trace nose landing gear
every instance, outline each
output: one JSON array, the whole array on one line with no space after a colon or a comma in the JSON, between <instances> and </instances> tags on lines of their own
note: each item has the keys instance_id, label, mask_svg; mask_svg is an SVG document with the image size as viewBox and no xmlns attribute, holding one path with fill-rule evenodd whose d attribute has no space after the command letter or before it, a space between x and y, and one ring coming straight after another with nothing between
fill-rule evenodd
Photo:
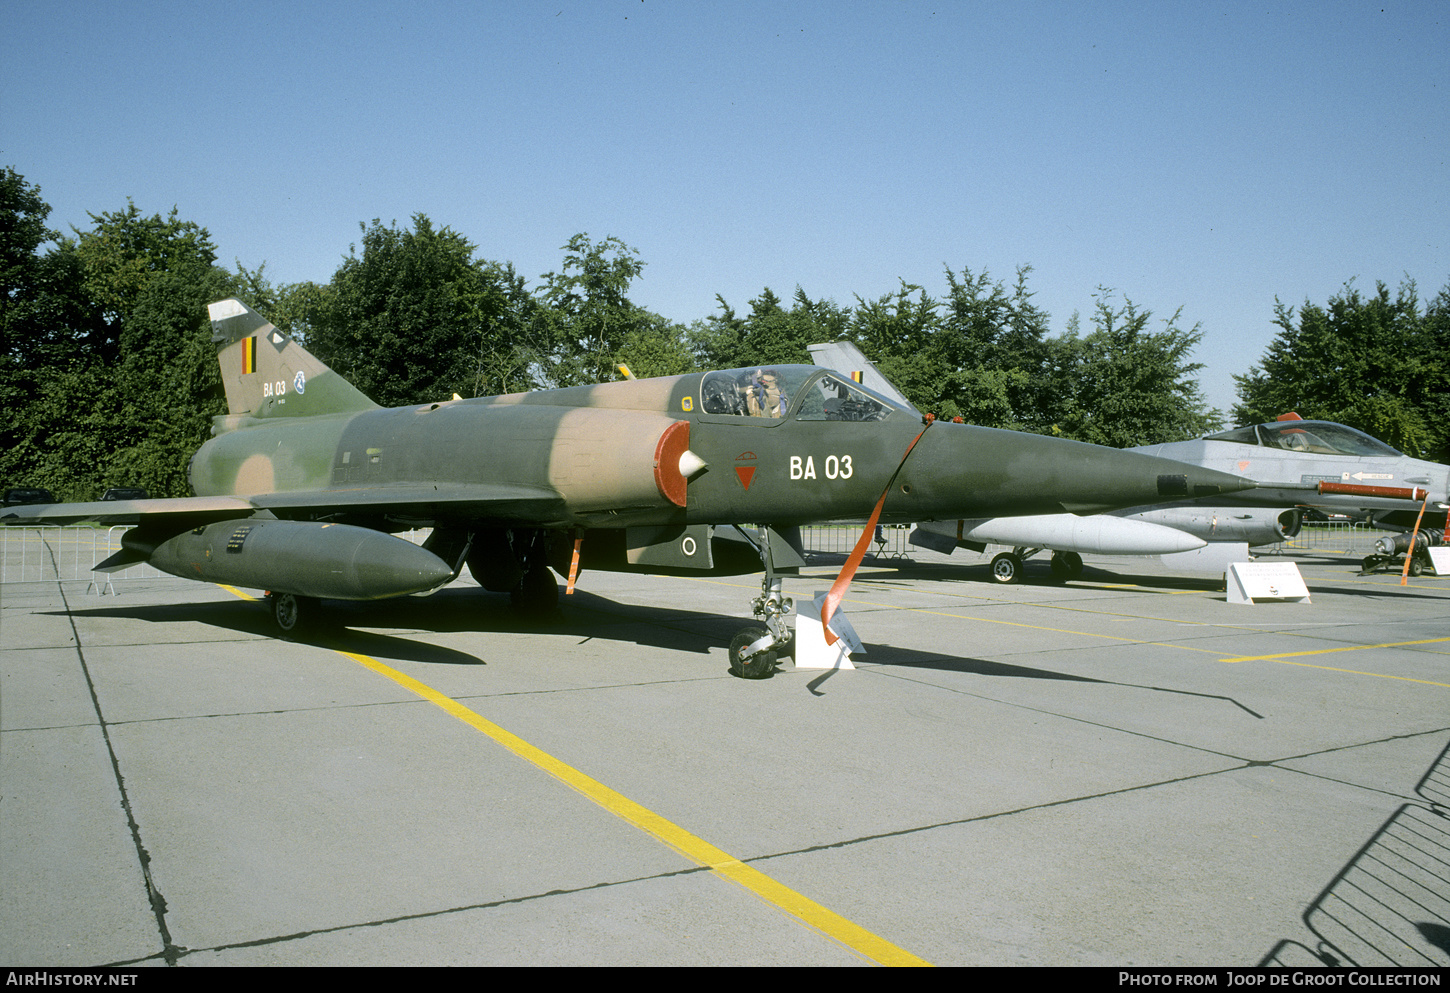
<instances>
[{"instance_id":1,"label":"nose landing gear","mask_svg":"<svg viewBox=\"0 0 1450 993\"><path fill-rule=\"evenodd\" d=\"M753 613L766 625L745 628L732 639L729 651L730 670L733 675L753 679L767 678L774 672L779 652L791 639L791 631L784 618L794 607L794 600L783 595L782 579L776 573L769 528L760 527L757 547L765 569L761 595L753 601Z\"/></svg>"}]
</instances>

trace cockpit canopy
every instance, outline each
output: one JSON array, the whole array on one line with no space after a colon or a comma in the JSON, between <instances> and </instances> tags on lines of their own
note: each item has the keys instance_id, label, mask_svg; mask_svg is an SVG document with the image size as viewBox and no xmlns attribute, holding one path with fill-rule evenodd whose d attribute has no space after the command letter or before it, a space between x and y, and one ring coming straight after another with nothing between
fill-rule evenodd
<instances>
[{"instance_id":1,"label":"cockpit canopy","mask_svg":"<svg viewBox=\"0 0 1450 993\"><path fill-rule=\"evenodd\" d=\"M902 408L894 402L840 374L814 366L794 365L776 365L708 372L703 375L700 390L702 412L766 418L793 416L799 420L877 421Z\"/></svg>"},{"instance_id":2,"label":"cockpit canopy","mask_svg":"<svg viewBox=\"0 0 1450 993\"><path fill-rule=\"evenodd\" d=\"M1293 452L1314 454L1385 457L1403 457L1402 453L1358 430L1335 422L1303 420L1290 420L1246 426L1204 437L1206 441L1220 441L1259 446Z\"/></svg>"}]
</instances>

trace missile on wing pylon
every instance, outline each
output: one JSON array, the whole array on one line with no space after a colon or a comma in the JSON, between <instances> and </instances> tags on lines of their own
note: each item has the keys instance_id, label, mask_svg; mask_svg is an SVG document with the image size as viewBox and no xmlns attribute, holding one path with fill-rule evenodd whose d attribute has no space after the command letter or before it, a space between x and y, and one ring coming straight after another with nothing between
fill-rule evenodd
<instances>
[{"instance_id":1,"label":"missile on wing pylon","mask_svg":"<svg viewBox=\"0 0 1450 993\"><path fill-rule=\"evenodd\" d=\"M152 544L144 527L123 536L123 551L101 566L118 568L141 559L163 572L186 578L322 599L371 600L430 590L453 579L456 571L431 551L384 532L344 524L251 519L216 522Z\"/></svg>"}]
</instances>

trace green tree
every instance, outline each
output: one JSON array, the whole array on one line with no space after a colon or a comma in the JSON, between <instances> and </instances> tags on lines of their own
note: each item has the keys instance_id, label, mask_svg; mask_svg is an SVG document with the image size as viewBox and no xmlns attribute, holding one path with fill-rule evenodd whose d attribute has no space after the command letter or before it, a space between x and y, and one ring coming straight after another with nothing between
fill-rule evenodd
<instances>
[{"instance_id":1,"label":"green tree","mask_svg":"<svg viewBox=\"0 0 1450 993\"><path fill-rule=\"evenodd\" d=\"M688 343L689 329L658 315L646 312L634 330L629 332L615 356L616 365L625 365L635 378L681 375L702 370Z\"/></svg>"},{"instance_id":2,"label":"green tree","mask_svg":"<svg viewBox=\"0 0 1450 993\"><path fill-rule=\"evenodd\" d=\"M1432 442L1421 452L1423 457L1442 463L1450 463L1450 363L1445 360L1450 354L1450 284L1446 285L1428 305L1421 323L1422 333L1417 350L1420 360L1417 364L1417 377L1414 382L1413 391L1417 409L1433 432Z\"/></svg>"},{"instance_id":3,"label":"green tree","mask_svg":"<svg viewBox=\"0 0 1450 993\"><path fill-rule=\"evenodd\" d=\"M611 235L596 245L587 234L579 233L561 249L566 253L559 271L543 274L541 286L534 293L540 307L533 313L534 340L542 345L538 368L544 385L562 387L608 381L617 378L616 361L630 341L641 342L656 328L653 315L632 303L627 296L631 284L645 268L636 250Z\"/></svg>"},{"instance_id":4,"label":"green tree","mask_svg":"<svg viewBox=\"0 0 1450 993\"><path fill-rule=\"evenodd\" d=\"M937 301L927 295L921 287L901 280L897 290L869 302L856 295L856 304L849 313L848 333L865 355L876 364L880 372L920 409L948 418L962 415L963 411L949 401L942 389L944 379L952 370L938 349L940 325Z\"/></svg>"},{"instance_id":5,"label":"green tree","mask_svg":"<svg viewBox=\"0 0 1450 993\"><path fill-rule=\"evenodd\" d=\"M127 210L91 216L94 226L57 239L55 248L36 260L37 278L11 296L2 384L9 414L0 433L0 478L45 486L67 500L93 498L107 485L142 485L158 496L186 496L185 466L192 451L205 436L210 416L224 410L216 395L217 378L207 325L206 302L231 292L232 278L214 265L215 250L205 229L177 217L145 216L129 201Z\"/></svg>"},{"instance_id":6,"label":"green tree","mask_svg":"<svg viewBox=\"0 0 1450 993\"><path fill-rule=\"evenodd\" d=\"M127 316L134 311L139 295L157 273L186 271L214 266L217 251L207 230L193 222L181 220L175 207L165 219L159 213L146 218L129 198L126 210L90 215L94 227L87 230L73 229L75 238L62 240L62 248L76 252L84 273L86 295L92 303L99 305L111 339L119 341Z\"/></svg>"},{"instance_id":7,"label":"green tree","mask_svg":"<svg viewBox=\"0 0 1450 993\"><path fill-rule=\"evenodd\" d=\"M469 396L528 388L532 358L527 347L528 310L533 306L512 266L475 258L475 246L448 226L437 230L424 214L415 214L411 231L383 225L378 219L363 228L361 255L355 244L326 289L303 283L276 294L283 306L277 316L321 358L380 405L394 406L446 399L454 393Z\"/></svg>"},{"instance_id":8,"label":"green tree","mask_svg":"<svg viewBox=\"0 0 1450 993\"><path fill-rule=\"evenodd\" d=\"M44 225L51 209L40 197L40 188L28 183L9 166L0 177L0 369L8 362L12 369L30 370L67 362L74 351L91 351L105 342L104 323L99 308L90 301L84 287L86 276L80 257L73 251L57 251L62 236ZM15 402L6 400L5 409L15 411ZM52 249L42 253L41 248L49 243Z\"/></svg>"},{"instance_id":9,"label":"green tree","mask_svg":"<svg viewBox=\"0 0 1450 993\"><path fill-rule=\"evenodd\" d=\"M106 346L94 389L93 411L106 444L103 456L96 464L95 490L111 485L139 485L158 497L189 495L186 467L191 455L208 434L211 418L224 413L206 305L234 292L234 278L215 264L216 249L205 227L180 219L174 208L168 216L145 216L130 201L125 211L91 215L94 226L62 242L62 251L75 251L84 273L87 297L103 313ZM114 359L108 356L114 340Z\"/></svg>"},{"instance_id":10,"label":"green tree","mask_svg":"<svg viewBox=\"0 0 1450 993\"><path fill-rule=\"evenodd\" d=\"M215 346L211 342L207 304L236 293L231 275L215 265L194 263L155 273L138 293L125 322L121 351L113 388L102 392L111 416L109 457L104 461L100 485L140 485L154 495L183 496L191 493L185 470L192 454L209 437L212 418L227 412L218 374Z\"/></svg>"},{"instance_id":11,"label":"green tree","mask_svg":"<svg viewBox=\"0 0 1450 993\"><path fill-rule=\"evenodd\" d=\"M809 344L834 340L847 335L850 315L830 301L812 299L798 286L790 307L786 309L777 295L768 287L750 302L750 313L741 317L722 297L716 295L721 313L711 315L691 329L691 339L702 365L709 368L741 368L754 365L810 363Z\"/></svg>"},{"instance_id":12,"label":"green tree","mask_svg":"<svg viewBox=\"0 0 1450 993\"><path fill-rule=\"evenodd\" d=\"M1031 266L1018 267L1016 283L1010 287L985 271L976 274L964 266L960 275L946 267L948 294L942 301L930 301L922 293L914 308L905 307L907 285L897 296L897 313L908 316L908 332L891 341L876 340L883 352L882 367L920 408L947 417L959 416L976 425L1023 430L1046 430L1041 384L1047 349L1042 341L1048 330L1048 315L1035 306L1026 282Z\"/></svg>"},{"instance_id":13,"label":"green tree","mask_svg":"<svg viewBox=\"0 0 1450 993\"><path fill-rule=\"evenodd\" d=\"M7 166L0 174L0 335L0 354L9 354L9 331L13 308L22 307L36 296L42 262L39 250L42 245L55 240L59 235L45 226L51 208L40 196L40 188L29 183L11 167Z\"/></svg>"},{"instance_id":14,"label":"green tree","mask_svg":"<svg viewBox=\"0 0 1450 993\"><path fill-rule=\"evenodd\" d=\"M51 208L41 197L39 187L29 183L10 166L0 172L0 408L7 412L0 420L0 487L29 481L16 476L25 467L15 450L26 434L24 423L32 397L38 392L33 369L40 367L34 356L36 331L46 323L35 313L43 280L40 247L59 236L45 225Z\"/></svg>"},{"instance_id":15,"label":"green tree","mask_svg":"<svg viewBox=\"0 0 1450 993\"><path fill-rule=\"evenodd\" d=\"M1020 265L1010 289L1003 281L991 281L986 270L976 275L964 266L960 278L947 269L948 295L944 302L940 333L933 345L950 372L943 380L944 405L954 406L970 421L987 426L1044 433L1050 430L1056 402L1045 375L1049 354L1049 315L1033 303L1034 294L1027 286L1031 265Z\"/></svg>"},{"instance_id":16,"label":"green tree","mask_svg":"<svg viewBox=\"0 0 1450 993\"><path fill-rule=\"evenodd\" d=\"M1323 307L1307 301L1297 312L1276 299L1274 323L1281 329L1258 365L1236 379L1239 402L1232 411L1236 424L1264 421L1293 410L1305 418L1330 420L1354 426L1413 456L1444 461L1449 454L1450 375L1445 362L1450 336L1446 313L1450 308L1450 286L1423 310L1413 281L1405 281L1392 296L1386 284L1377 282L1374 294L1364 295L1350 282Z\"/></svg>"},{"instance_id":17,"label":"green tree","mask_svg":"<svg viewBox=\"0 0 1450 993\"><path fill-rule=\"evenodd\" d=\"M1047 354L1048 315L1034 305L1026 282L1031 266L1021 266L1014 286L994 279L986 271L975 273L964 267L960 275L946 267L948 296L938 301L904 279L896 292L869 302L859 298L851 316L852 336L879 368L919 409L989 427L1043 431L1048 430L1050 407L1045 403L1043 377Z\"/></svg>"},{"instance_id":18,"label":"green tree","mask_svg":"<svg viewBox=\"0 0 1450 993\"><path fill-rule=\"evenodd\" d=\"M1203 337L1200 324L1186 330L1180 326L1181 310L1165 321L1163 331L1149 331L1150 311L1138 309L1129 299L1117 307L1111 290L1099 287L1093 319L1094 331L1079 338L1075 319L1065 335L1051 341L1051 388L1060 395L1060 405L1053 432L1077 440L1120 448L1180 440L1221 428L1219 413L1208 408L1195 376L1203 364L1189 361L1190 353Z\"/></svg>"}]
</instances>

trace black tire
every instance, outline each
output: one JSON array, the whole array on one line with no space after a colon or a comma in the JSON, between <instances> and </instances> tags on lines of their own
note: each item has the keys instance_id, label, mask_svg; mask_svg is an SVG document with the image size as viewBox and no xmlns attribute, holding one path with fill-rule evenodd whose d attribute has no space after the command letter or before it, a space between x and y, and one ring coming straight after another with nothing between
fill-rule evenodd
<instances>
[{"instance_id":1,"label":"black tire","mask_svg":"<svg viewBox=\"0 0 1450 993\"><path fill-rule=\"evenodd\" d=\"M321 606L319 599L286 593L273 593L269 598L274 621L284 637L297 637L318 628Z\"/></svg>"},{"instance_id":2,"label":"black tire","mask_svg":"<svg viewBox=\"0 0 1450 993\"><path fill-rule=\"evenodd\" d=\"M770 650L761 651L747 658L742 657L742 652L751 644L768 634L765 628L746 628L738 633L732 640L729 650L730 673L739 677L750 679L760 679L767 678L773 674L777 659L776 651Z\"/></svg>"},{"instance_id":3,"label":"black tire","mask_svg":"<svg viewBox=\"0 0 1450 993\"><path fill-rule=\"evenodd\" d=\"M1424 568L1424 564L1419 557L1411 557L1408 571L1410 577L1419 577L1423 574Z\"/></svg>"},{"instance_id":4,"label":"black tire","mask_svg":"<svg viewBox=\"0 0 1450 993\"><path fill-rule=\"evenodd\" d=\"M1024 568L1022 560L1015 553L1003 552L994 557L991 563L991 576L994 582L1001 584L1016 584L1022 581Z\"/></svg>"},{"instance_id":5,"label":"black tire","mask_svg":"<svg viewBox=\"0 0 1450 993\"><path fill-rule=\"evenodd\" d=\"M1056 552L1051 556L1050 564L1053 576L1059 581L1064 581L1079 578L1083 570L1083 563L1080 555L1074 552Z\"/></svg>"},{"instance_id":6,"label":"black tire","mask_svg":"<svg viewBox=\"0 0 1450 993\"><path fill-rule=\"evenodd\" d=\"M524 575L519 584L510 594L513 605L522 612L536 616L549 614L558 608L559 598L559 587L552 573L546 568L531 570Z\"/></svg>"},{"instance_id":7,"label":"black tire","mask_svg":"<svg viewBox=\"0 0 1450 993\"><path fill-rule=\"evenodd\" d=\"M1375 573L1378 569L1379 561L1376 556L1371 555L1364 558L1362 562L1362 574L1367 575Z\"/></svg>"}]
</instances>

